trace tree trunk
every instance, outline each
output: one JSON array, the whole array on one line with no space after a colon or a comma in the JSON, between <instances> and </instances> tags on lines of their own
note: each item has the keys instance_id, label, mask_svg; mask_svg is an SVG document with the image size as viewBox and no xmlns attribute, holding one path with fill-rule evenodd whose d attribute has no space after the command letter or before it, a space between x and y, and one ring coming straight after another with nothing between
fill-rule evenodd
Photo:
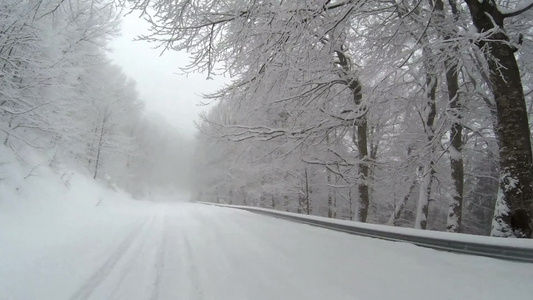
<instances>
[{"instance_id":1,"label":"tree trunk","mask_svg":"<svg viewBox=\"0 0 533 300\"><path fill-rule=\"evenodd\" d=\"M458 63L455 57L458 49L454 46L451 50L451 54L447 55L444 63L446 71L446 81L448 93L449 105L453 119L454 119L450 129L450 143L449 150L452 184L452 197L449 206L446 230L449 232L461 232L463 196L464 174L464 168L462 154L462 133L463 127L460 122L461 116L461 104L458 93L459 89L458 70ZM436 26L439 28L446 28L446 18L444 10L444 4L442 0L435 0L435 9L437 22ZM445 41L449 41L455 34L455 29L450 32L444 31L442 34ZM458 14L455 1L450 0L450 4L452 9L453 18L456 19Z\"/></svg>"},{"instance_id":2,"label":"tree trunk","mask_svg":"<svg viewBox=\"0 0 533 300\"><path fill-rule=\"evenodd\" d=\"M433 162L430 162L423 170L424 173L420 185L419 196L418 200L417 211L415 222L415 228L425 230L427 227L427 220L429 209L429 205L431 194L431 188L434 174L433 173Z\"/></svg>"},{"instance_id":3,"label":"tree trunk","mask_svg":"<svg viewBox=\"0 0 533 300\"><path fill-rule=\"evenodd\" d=\"M367 123L366 116L361 117L357 126L357 146L360 158L358 163L360 179L358 186L359 195L360 199L358 208L357 212L358 216L358 221L362 222L366 222L368 214L369 202L369 189L366 181L368 177L369 173L369 168L368 164L365 160L368 158L367 141ZM356 98L356 93L354 93L354 98ZM360 99L360 92L359 97Z\"/></svg>"},{"instance_id":4,"label":"tree trunk","mask_svg":"<svg viewBox=\"0 0 533 300\"><path fill-rule=\"evenodd\" d=\"M328 210L327 217L330 218L334 218L334 214L333 199L333 188L331 187L332 183L332 176L328 166L326 164L326 169L327 191L327 206ZM326 137L326 144L328 148L331 147L329 133L328 133Z\"/></svg>"},{"instance_id":5,"label":"tree trunk","mask_svg":"<svg viewBox=\"0 0 533 300\"><path fill-rule=\"evenodd\" d=\"M103 120L100 132L99 140L97 146L97 153L96 157L94 174L93 179L96 179L98 172L99 165L100 161L101 154L103 143L104 132L105 124L105 119L106 121L105 117L104 120Z\"/></svg>"},{"instance_id":6,"label":"tree trunk","mask_svg":"<svg viewBox=\"0 0 533 300\"><path fill-rule=\"evenodd\" d=\"M509 39L503 28L504 15L499 11L492 1L465 0L469 8L473 22L479 32L489 32L494 29L494 23L499 27L490 37L478 42L478 46L482 49L489 66L490 76L490 82L496 104L498 126L496 134L500 144L500 169L499 190L491 232L492 236L510 237L511 236L532 238L533 228L533 214L532 157L529 126L525 99L519 69L514 54L514 50L508 43Z\"/></svg>"},{"instance_id":7,"label":"tree trunk","mask_svg":"<svg viewBox=\"0 0 533 300\"><path fill-rule=\"evenodd\" d=\"M354 104L360 115L355 119L355 129L352 135L352 141L357 147L359 154L359 159L358 168L360 177L358 182L359 202L357 210L357 220L361 222L366 222L368 214L370 199L368 184L367 180L369 175L369 162L368 139L368 131L367 112L366 108L362 106L362 88L357 78L353 75L349 75L351 67L348 60L342 51L335 51L339 60L339 64L344 71L341 77L344 77L345 83L352 92Z\"/></svg>"},{"instance_id":8,"label":"tree trunk","mask_svg":"<svg viewBox=\"0 0 533 300\"><path fill-rule=\"evenodd\" d=\"M417 181L416 179L412 181L410 185L407 193L401 201L394 209L393 213L389 219L388 224L389 224L393 226L399 226L399 222L398 221L405 208L408 201L416 186Z\"/></svg>"},{"instance_id":9,"label":"tree trunk","mask_svg":"<svg viewBox=\"0 0 533 300\"><path fill-rule=\"evenodd\" d=\"M305 178L305 201L306 213L307 215L311 214L310 203L310 191L308 173L307 169L306 167L304 172Z\"/></svg>"},{"instance_id":10,"label":"tree trunk","mask_svg":"<svg viewBox=\"0 0 533 300\"><path fill-rule=\"evenodd\" d=\"M425 84L427 103L424 113L425 120L424 129L428 143L429 150L428 157L429 158L423 169L423 177L421 181L417 209L417 213L415 221L415 228L420 229L426 229L428 216L433 179L435 172L434 167L435 143L435 137L434 124L437 113L436 102L437 78L433 72L434 68L432 61L433 55L428 47L423 47L423 53L424 65L426 72L426 80ZM427 43L427 35L425 39Z\"/></svg>"},{"instance_id":11,"label":"tree trunk","mask_svg":"<svg viewBox=\"0 0 533 300\"><path fill-rule=\"evenodd\" d=\"M246 206L248 205L247 200L246 194L243 188L241 187L242 198L243 200L243 205Z\"/></svg>"},{"instance_id":12,"label":"tree trunk","mask_svg":"<svg viewBox=\"0 0 533 300\"><path fill-rule=\"evenodd\" d=\"M464 168L462 156L462 126L458 123L453 123L450 132L450 150L449 148L450 156L451 174L453 185L453 198L449 206L447 225L446 230L450 232L461 232L462 220L463 193L464 179Z\"/></svg>"},{"instance_id":13,"label":"tree trunk","mask_svg":"<svg viewBox=\"0 0 533 300\"><path fill-rule=\"evenodd\" d=\"M353 199L352 193L353 195L352 189L350 186L349 191L348 197L349 199L349 219L353 221L354 219Z\"/></svg>"},{"instance_id":14,"label":"tree trunk","mask_svg":"<svg viewBox=\"0 0 533 300\"><path fill-rule=\"evenodd\" d=\"M10 135L9 131L12 127L13 115L11 114L10 113L8 125L8 130L5 131L6 135L6 136L3 143L4 146L7 146L9 141Z\"/></svg>"},{"instance_id":15,"label":"tree trunk","mask_svg":"<svg viewBox=\"0 0 533 300\"><path fill-rule=\"evenodd\" d=\"M464 187L464 167L462 153L462 133L463 127L459 121L461 117L460 113L461 103L459 102L458 93L459 88L458 83L457 63L450 58L446 59L447 70L446 77L450 103L450 108L453 112L455 120L450 129L450 143L449 152L450 156L451 176L453 185L452 190L453 195L449 207L446 231L451 232L461 232L462 220L463 193Z\"/></svg>"}]
</instances>

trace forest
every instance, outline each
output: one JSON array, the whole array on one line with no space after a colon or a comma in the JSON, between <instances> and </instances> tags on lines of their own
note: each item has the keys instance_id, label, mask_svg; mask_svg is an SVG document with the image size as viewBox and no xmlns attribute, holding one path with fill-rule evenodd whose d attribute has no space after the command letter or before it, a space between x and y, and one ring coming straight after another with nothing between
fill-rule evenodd
<instances>
[{"instance_id":1,"label":"forest","mask_svg":"<svg viewBox=\"0 0 533 300\"><path fill-rule=\"evenodd\" d=\"M0 142L23 160L23 148L31 147L48 154L44 163L61 171L66 163L75 165L99 180L143 199L154 188L192 185L196 201L254 206L355 221L434 230L506 237L531 238L533 234L533 185L530 116L533 111L533 0L318 0L296 1L274 0L22 0L4 0L0 5ZM151 27L150 34L138 37L166 51L186 51L192 60L179 71L205 73L207 77L226 76L230 83L204 98L217 104L201 119L189 176L178 175L188 151L183 138L165 121L147 116L132 81L106 57L108 42L118 34L121 14L136 11ZM65 170L62 177L67 186L70 174Z\"/></svg>"},{"instance_id":2,"label":"forest","mask_svg":"<svg viewBox=\"0 0 533 300\"><path fill-rule=\"evenodd\" d=\"M200 201L256 206L342 219L427 229L507 237L531 237L533 229L533 202L531 136L528 118L532 108L532 0L383 0L311 0L307 1L259 0L207 0L189 1L131 0L126 2L141 11L152 27L152 34L143 37L168 51L185 50L192 56L186 71L228 76L232 82L216 93L205 96L218 104L202 119L193 170L196 199Z\"/></svg>"},{"instance_id":3,"label":"forest","mask_svg":"<svg viewBox=\"0 0 533 300\"><path fill-rule=\"evenodd\" d=\"M13 151L23 163L27 147L46 153L47 160L29 167L34 171L43 166L53 166L59 173L66 186L73 173L69 171L72 166L116 189L123 189L138 198L146 197L152 188L187 185L187 178L176 176L176 169L184 168L181 157L190 151L184 148L184 139L163 119L147 115L135 89L135 83L107 58L108 42L119 34L121 6L111 1L6 0L0 3L0 140L3 145L2 151ZM0 174L8 173L9 163L1 155Z\"/></svg>"}]
</instances>

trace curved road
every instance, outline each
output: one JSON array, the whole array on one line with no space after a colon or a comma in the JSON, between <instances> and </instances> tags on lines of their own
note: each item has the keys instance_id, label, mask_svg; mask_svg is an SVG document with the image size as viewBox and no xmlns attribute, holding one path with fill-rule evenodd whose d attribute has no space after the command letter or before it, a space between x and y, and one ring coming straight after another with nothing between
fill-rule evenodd
<instances>
[{"instance_id":1,"label":"curved road","mask_svg":"<svg viewBox=\"0 0 533 300\"><path fill-rule=\"evenodd\" d=\"M81 215L76 219L47 233L46 246L32 251L36 245L24 244L22 236L16 239L21 245L6 248L7 253L0 252L0 267L5 266L0 273L0 299L128 299L216 300L347 299L477 299L530 299L533 295L533 269L531 264L511 262L481 257L460 255L403 244L356 236L263 216L240 210L187 203L143 203L132 209L109 209L85 218ZM8 259L21 260L9 264ZM38 229L20 229L24 232Z\"/></svg>"}]
</instances>

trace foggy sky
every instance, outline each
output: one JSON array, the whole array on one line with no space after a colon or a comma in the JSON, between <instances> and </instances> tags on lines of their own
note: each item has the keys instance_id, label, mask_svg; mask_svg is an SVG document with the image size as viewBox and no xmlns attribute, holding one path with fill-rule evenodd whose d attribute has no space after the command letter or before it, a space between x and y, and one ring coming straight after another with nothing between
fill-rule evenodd
<instances>
[{"instance_id":1,"label":"foggy sky","mask_svg":"<svg viewBox=\"0 0 533 300\"><path fill-rule=\"evenodd\" d=\"M192 137L196 131L193 121L198 120L198 114L209 109L205 106L198 106L203 101L201 94L215 91L224 84L225 79L221 77L210 80L206 79L207 75L201 74L180 75L180 67L185 67L189 62L187 53L168 51L161 55L161 49L154 49L155 45L142 41L132 41L139 35L147 33L147 23L143 20L138 18L138 14L133 13L123 18L122 35L114 40L110 44L112 51L109 56L115 64L119 65L129 77L137 82L137 90L141 98L145 103L147 112L151 114L155 113L159 114L168 121L185 136Z\"/></svg>"}]
</instances>

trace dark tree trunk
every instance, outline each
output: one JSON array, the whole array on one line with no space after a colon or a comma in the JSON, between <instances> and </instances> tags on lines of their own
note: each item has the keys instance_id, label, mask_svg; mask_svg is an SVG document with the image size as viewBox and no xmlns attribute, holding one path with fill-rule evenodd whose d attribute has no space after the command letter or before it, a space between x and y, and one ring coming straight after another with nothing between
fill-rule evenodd
<instances>
[{"instance_id":1,"label":"dark tree trunk","mask_svg":"<svg viewBox=\"0 0 533 300\"><path fill-rule=\"evenodd\" d=\"M450 133L450 157L451 175L453 186L453 198L449 206L447 225L446 230L450 232L461 232L462 220L463 193L464 189L464 167L462 155L462 133L463 127L459 121L461 118L461 104L458 95L459 88L458 83L457 62L451 58L446 59L446 68L447 66L446 77L450 104L450 108L455 119L451 126Z\"/></svg>"},{"instance_id":2,"label":"dark tree trunk","mask_svg":"<svg viewBox=\"0 0 533 300\"><path fill-rule=\"evenodd\" d=\"M453 185L453 199L449 206L447 225L446 229L450 232L461 232L462 220L463 193L464 187L464 168L462 156L462 126L458 123L453 123L450 132L451 153L450 158L451 174Z\"/></svg>"},{"instance_id":3,"label":"dark tree trunk","mask_svg":"<svg viewBox=\"0 0 533 300\"><path fill-rule=\"evenodd\" d=\"M354 219L354 215L353 202L352 187L351 189L350 187L348 196L349 202L349 219L353 221Z\"/></svg>"},{"instance_id":4,"label":"dark tree trunk","mask_svg":"<svg viewBox=\"0 0 533 300\"><path fill-rule=\"evenodd\" d=\"M299 195L299 201L298 212L302 214L305 212L308 216L311 212L310 207L310 191L308 173L307 168L305 168L304 171L304 193L303 195Z\"/></svg>"},{"instance_id":5,"label":"dark tree trunk","mask_svg":"<svg viewBox=\"0 0 533 300\"><path fill-rule=\"evenodd\" d=\"M327 206L328 210L327 217L330 218L335 218L335 214L334 209L335 211L333 200L333 188L331 187L332 181L332 176L328 166L326 166L326 170L327 192ZM331 147L330 142L329 132L326 137L326 144L329 149L330 145Z\"/></svg>"},{"instance_id":6,"label":"dark tree trunk","mask_svg":"<svg viewBox=\"0 0 533 300\"><path fill-rule=\"evenodd\" d=\"M532 237L533 225L532 156L526 104L519 69L514 54L514 50L508 43L509 39L503 29L503 22L506 16L499 11L493 1L485 0L481 3L477 0L465 0L469 8L473 22L479 32L487 32L494 29L494 24L499 27L490 37L478 42L478 46L482 49L489 66L490 74L490 82L496 104L498 123L496 134L500 144L500 172L499 193L496 205L491 235L498 236Z\"/></svg>"},{"instance_id":7,"label":"dark tree trunk","mask_svg":"<svg viewBox=\"0 0 533 300\"><path fill-rule=\"evenodd\" d=\"M366 116L359 118L357 129L357 146L360 158L358 166L359 168L359 173L361 177L358 187L359 194L360 200L358 209L357 214L357 220L361 222L366 222L368 214L369 200L369 190L367 182L368 177L369 173L369 168L367 160L368 156L367 139L367 123ZM360 92L360 86L357 93L354 90L354 97L356 104L360 104L361 95Z\"/></svg>"},{"instance_id":8,"label":"dark tree trunk","mask_svg":"<svg viewBox=\"0 0 533 300\"><path fill-rule=\"evenodd\" d=\"M369 162L368 139L368 131L367 112L366 108L362 106L362 88L358 79L352 75L348 75L350 70L350 63L342 51L335 51L339 59L339 64L344 71L341 77L345 80L345 83L352 93L354 102L356 109L360 111L355 121L355 129L352 136L352 140L357 147L359 154L359 159L358 168L360 177L358 182L359 202L357 213L357 221L366 222L368 214L368 210L370 201L369 189L367 180L369 175Z\"/></svg>"}]
</instances>

